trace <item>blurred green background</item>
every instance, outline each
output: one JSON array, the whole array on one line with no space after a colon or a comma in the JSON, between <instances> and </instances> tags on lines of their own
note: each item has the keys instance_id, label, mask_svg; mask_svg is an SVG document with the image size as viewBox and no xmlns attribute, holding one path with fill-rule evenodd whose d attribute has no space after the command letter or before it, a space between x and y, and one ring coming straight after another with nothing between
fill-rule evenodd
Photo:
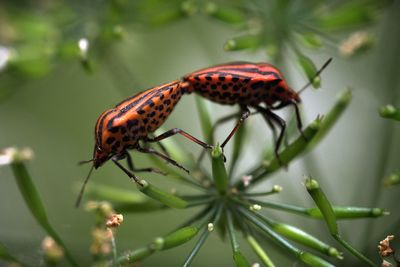
<instances>
[{"instance_id":1,"label":"blurred green background","mask_svg":"<svg viewBox=\"0 0 400 267\"><path fill-rule=\"evenodd\" d=\"M97 1L44 1L1 1L0 6L0 147L31 147L35 155L28 167L45 203L51 221L78 260L89 266L90 230L94 221L93 214L73 208L78 189L90 166L77 166L78 161L91 158L94 141L93 132L95 122L100 113L127 97L147 88L176 79L191 71L215 64L238 60L258 62L275 60L293 88L298 89L308 82L297 64L296 56L284 47L278 46L282 53L279 57L268 56L265 52L268 48L261 46L248 50L232 52L224 51L224 42L251 28L251 20L243 27L192 10L191 4L201 6L202 1ZM400 124L380 118L378 108L385 104L400 105L400 1L393 1L380 8L374 22L360 27L375 36L374 46L364 53L347 59L338 52L340 44L356 27L344 32L321 32L331 44L319 50L302 48L302 52L313 60L320 67L327 58L333 57L333 63L322 73L322 90L308 90L302 96L306 125L319 114L324 114L335 101L336 94L347 85L353 89L353 101L343 117L326 138L315 150L291 164L289 170L280 172L258 188L280 183L285 191L272 199L311 207L312 203L303 186L303 174L310 174L317 178L334 204L385 208L391 212L391 216L368 220L345 221L340 223L344 238L379 263L376 245L389 233L400 235L399 187L383 188L382 180L394 170L399 169L400 147ZM0 241L25 262L40 262L40 243L45 234L37 224L26 207L16 186L10 169L3 165L0 170ZM125 214L125 220L116 235L118 251L136 248L158 236L168 232L193 213L194 210L169 210L151 213ZM247 123L251 133L237 170L252 164L266 146L272 143L272 135L261 118L254 115ZM201 133L193 96L185 96L162 128L180 128L200 137ZM193 266L233 266L229 244L213 234L194 262ZM333 244L323 222L268 210L274 218L294 224ZM193 245L193 241L179 248L158 253L143 262L142 266L179 266ZM91 182L136 189L120 170L111 164L107 164L94 173ZM251 18L251 11L261 2L268 8L268 1L223 1L219 5L231 5ZM291 266L295 260L267 243L268 250L279 266ZM216 119L237 109L208 103ZM171 186L161 175L140 174L164 188ZM201 149L176 135L175 140L197 155ZM78 41L81 37L89 40L88 54L83 56L78 49ZM150 166L151 162L133 151L136 166ZM340 266L359 266L352 256L347 254ZM219 130L220 141L233 124L228 124ZM258 259L251 253L247 253L253 263ZM281 114L292 114L284 110ZM310 9L315 3L307 4Z\"/></svg>"}]
</instances>

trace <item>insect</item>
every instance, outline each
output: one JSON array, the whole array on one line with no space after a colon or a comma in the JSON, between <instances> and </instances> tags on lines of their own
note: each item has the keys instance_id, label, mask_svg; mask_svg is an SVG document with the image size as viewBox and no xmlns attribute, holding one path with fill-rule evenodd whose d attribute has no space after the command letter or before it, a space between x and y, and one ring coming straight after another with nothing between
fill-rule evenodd
<instances>
[{"instance_id":1,"label":"insect","mask_svg":"<svg viewBox=\"0 0 400 267\"><path fill-rule=\"evenodd\" d=\"M93 164L86 178L76 203L78 207L82 197L85 187L93 170L98 168L110 159L131 178L140 185L140 181L133 172L147 171L150 172L161 172L153 168L148 168L138 169L134 167L133 162L128 150L132 149L144 153L152 154L159 157L176 166L188 172L185 168L169 157L164 148L164 154L159 152L152 148L144 147L140 145L139 140L145 143L158 142L176 134L180 134L190 140L206 148L211 148L213 147L205 143L186 132L178 128L174 128L156 137L149 137L149 134L155 131L162 125L173 110L183 94L186 93L186 88L181 87L181 82L177 80L172 82L146 90L121 102L114 107L102 113L97 120L95 128L95 145L92 159L80 163L85 163L92 162ZM125 168L119 161L126 158L129 169Z\"/></svg>"},{"instance_id":2,"label":"insect","mask_svg":"<svg viewBox=\"0 0 400 267\"><path fill-rule=\"evenodd\" d=\"M257 113L261 113L263 117L272 130L275 141L275 154L277 159L281 162L278 151L281 145L286 127L286 121L272 111L283 108L290 105L294 107L296 115L297 127L303 137L302 126L298 105L301 101L299 94L309 86L313 81L331 61L331 57L316 73L309 83L297 92L290 88L287 84L281 72L275 67L266 63L251 63L247 62L229 63L207 68L193 72L183 77L182 87L189 93L195 92L210 100L221 104L232 105L239 105L241 110L240 114L233 114L219 120L218 124L239 116L239 120L221 146L223 148L228 142L243 122L251 114L249 108L254 108ZM275 124L277 124L281 129L277 138Z\"/></svg>"}]
</instances>

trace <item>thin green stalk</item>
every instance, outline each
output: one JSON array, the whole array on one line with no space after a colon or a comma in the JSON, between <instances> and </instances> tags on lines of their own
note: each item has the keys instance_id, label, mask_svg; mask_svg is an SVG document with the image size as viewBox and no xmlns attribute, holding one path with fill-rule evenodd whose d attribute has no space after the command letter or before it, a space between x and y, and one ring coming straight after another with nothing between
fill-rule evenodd
<instances>
[{"instance_id":1,"label":"thin green stalk","mask_svg":"<svg viewBox=\"0 0 400 267\"><path fill-rule=\"evenodd\" d=\"M227 230L231 243L232 250L233 252L233 256L235 263L237 267L250 267L250 265L240 250L240 246L236 236L235 230L234 228L232 215L230 209L226 209L225 213L227 225Z\"/></svg>"},{"instance_id":2,"label":"thin green stalk","mask_svg":"<svg viewBox=\"0 0 400 267\"><path fill-rule=\"evenodd\" d=\"M116 243L115 239L114 234L110 228L109 231L111 231L112 235L111 233L111 241L112 253L113 259L112 264L113 262L113 267L117 267L118 266L117 263L117 250Z\"/></svg>"},{"instance_id":3,"label":"thin green stalk","mask_svg":"<svg viewBox=\"0 0 400 267\"><path fill-rule=\"evenodd\" d=\"M344 240L340 236L336 219L333 209L328 199L325 194L320 187L317 181L309 177L308 177L305 184L308 192L320 210L328 227L330 234L344 247L352 254L360 260L369 266L376 266L375 264L361 253L354 248L348 243Z\"/></svg>"},{"instance_id":4,"label":"thin green stalk","mask_svg":"<svg viewBox=\"0 0 400 267\"><path fill-rule=\"evenodd\" d=\"M384 216L390 214L383 209L379 208L373 208L338 206L332 206L335 215L337 220L351 219L368 218L372 218ZM250 199L249 202L255 204L257 204L263 207L275 209L285 211L296 214L305 216L316 219L322 219L324 218L319 208L318 207L312 208L306 208L288 204L272 202L268 201L261 201ZM248 207L249 203L246 204Z\"/></svg>"},{"instance_id":5,"label":"thin green stalk","mask_svg":"<svg viewBox=\"0 0 400 267\"><path fill-rule=\"evenodd\" d=\"M47 214L39 193L24 164L22 160L15 158L11 165L18 187L25 202L31 212L33 216L36 220L49 235L63 248L66 258L71 265L76 267L80 265L74 260L68 249L58 234L51 225L48 219Z\"/></svg>"},{"instance_id":6,"label":"thin green stalk","mask_svg":"<svg viewBox=\"0 0 400 267\"><path fill-rule=\"evenodd\" d=\"M209 235L210 231L206 228L201 235L199 239L194 247L187 257L182 266L185 267L189 267L192 262L195 256L196 256L200 249L207 239ZM221 203L220 203L214 215L213 222L214 226L219 221L221 214L223 206Z\"/></svg>"},{"instance_id":7,"label":"thin green stalk","mask_svg":"<svg viewBox=\"0 0 400 267\"><path fill-rule=\"evenodd\" d=\"M209 204L215 200L215 197L211 196L208 198L204 199L194 200L188 201L188 203L186 207L189 208L189 207L193 207L201 205Z\"/></svg>"},{"instance_id":8,"label":"thin green stalk","mask_svg":"<svg viewBox=\"0 0 400 267\"><path fill-rule=\"evenodd\" d=\"M145 194L149 197L162 203L170 207L175 208L185 208L188 206L188 202L179 197L176 196L168 193L150 184L146 181L145 180L141 180L141 185L137 187L141 192Z\"/></svg>"},{"instance_id":9,"label":"thin green stalk","mask_svg":"<svg viewBox=\"0 0 400 267\"><path fill-rule=\"evenodd\" d=\"M267 267L275 267L275 265L274 264L266 253L265 251L257 241L252 235L247 235L246 239L248 242L250 246L260 259L263 264Z\"/></svg>"},{"instance_id":10,"label":"thin green stalk","mask_svg":"<svg viewBox=\"0 0 400 267\"><path fill-rule=\"evenodd\" d=\"M10 253L6 247L1 243L0 244L0 259L6 262L15 263L23 267L28 267L30 266L20 261Z\"/></svg>"},{"instance_id":11,"label":"thin green stalk","mask_svg":"<svg viewBox=\"0 0 400 267\"><path fill-rule=\"evenodd\" d=\"M232 215L229 209L226 209L225 216L226 214L227 223L227 227L230 239L233 252L238 252L240 247L236 237L235 231L234 229Z\"/></svg>"},{"instance_id":12,"label":"thin green stalk","mask_svg":"<svg viewBox=\"0 0 400 267\"><path fill-rule=\"evenodd\" d=\"M257 197L266 196L274 194L281 192L282 188L279 186L274 186L271 190L263 192L255 192L249 193L245 191L243 192L239 192L240 197L241 196L248 197Z\"/></svg>"},{"instance_id":13,"label":"thin green stalk","mask_svg":"<svg viewBox=\"0 0 400 267\"><path fill-rule=\"evenodd\" d=\"M206 229L205 228L195 246L190 253L186 259L182 266L185 267L191 266L190 265L194 258L197 254L200 249L205 242L208 237L209 233L210 232Z\"/></svg>"},{"instance_id":14,"label":"thin green stalk","mask_svg":"<svg viewBox=\"0 0 400 267\"><path fill-rule=\"evenodd\" d=\"M221 148L218 144L212 151L212 171L215 185L219 193L223 195L225 193L228 188L228 175L225 167L224 160L224 156Z\"/></svg>"},{"instance_id":15,"label":"thin green stalk","mask_svg":"<svg viewBox=\"0 0 400 267\"><path fill-rule=\"evenodd\" d=\"M286 250L292 254L297 258L307 265L315 267L316 266L333 267L333 265L321 258L310 253L302 251L294 246L285 239L275 232L264 223L260 220L251 212L246 209L240 207L238 210L247 220L258 227L265 234L271 239L273 240Z\"/></svg>"}]
</instances>

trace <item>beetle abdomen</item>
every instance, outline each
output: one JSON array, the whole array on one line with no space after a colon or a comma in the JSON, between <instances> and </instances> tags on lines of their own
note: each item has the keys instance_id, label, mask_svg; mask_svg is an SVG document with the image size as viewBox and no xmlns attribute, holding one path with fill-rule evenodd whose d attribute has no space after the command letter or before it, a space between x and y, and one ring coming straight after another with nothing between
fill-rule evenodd
<instances>
[{"instance_id":1,"label":"beetle abdomen","mask_svg":"<svg viewBox=\"0 0 400 267\"><path fill-rule=\"evenodd\" d=\"M193 91L215 102L223 104L231 104L256 105L260 103L265 102L270 105L277 101L283 100L290 92L280 72L276 68L271 65L263 63L253 64L255 63L230 63L208 68L188 74L182 79L186 82L187 92Z\"/></svg>"}]
</instances>

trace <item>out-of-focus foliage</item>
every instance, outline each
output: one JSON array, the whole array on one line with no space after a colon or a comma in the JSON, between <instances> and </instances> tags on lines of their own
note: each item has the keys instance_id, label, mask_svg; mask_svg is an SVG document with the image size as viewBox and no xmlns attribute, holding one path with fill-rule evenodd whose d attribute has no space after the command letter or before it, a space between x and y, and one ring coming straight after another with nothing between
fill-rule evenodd
<instances>
[{"instance_id":1,"label":"out-of-focus foliage","mask_svg":"<svg viewBox=\"0 0 400 267\"><path fill-rule=\"evenodd\" d=\"M229 36L225 42L221 42L216 53L228 52L232 55L248 52L262 52L260 61L265 61L264 56L281 68L294 63L315 88L320 86L320 79L312 79L317 69L313 55L320 54L353 60L376 45L378 41L374 31L384 7L394 2L388 1L358 0L354 1L238 0L203 1L199 0L142 0L64 1L56 0L24 1L0 2L0 101L4 101L22 85L45 77L64 64L74 62L80 65L89 78L105 65L113 75L120 71L114 65L124 65L124 59L115 52L122 41L136 33L149 32L181 23L193 23L193 19L202 19L215 26L222 26L229 30ZM233 259L237 266L248 266L247 253L239 243L238 232L243 233L251 248L266 266L272 266L277 253L264 249L267 240L273 239L284 247L285 257L291 257L311 266L330 266L325 260L301 250L289 243L288 239L325 254L333 262L343 256L334 248L295 226L281 223L259 213L260 206L319 219L327 216L316 207L308 208L271 201L261 201L253 198L281 192L276 187L266 192L248 192L241 179L235 174L236 162L242 154L246 136L243 132L235 136L235 145L230 168L226 170L220 154L216 153L212 168L205 170L200 168L193 171L194 181L152 157L156 166L167 169L173 181L207 189L204 195L181 195L161 190L151 184L143 191L146 195L135 192L96 185L88 189L88 197L100 200L106 199L113 203L116 210L126 213L143 212L162 213L170 207L189 208L205 205L206 209L199 212L181 227L150 242L145 246L117 258L116 241L112 232L102 226L99 232L94 230L92 234L100 259L92 253L94 262L109 263L108 259L119 263L133 262L147 257L156 252L180 246L200 234L185 262L188 266L215 227L222 236L231 240ZM281 152L284 163L288 163L303 152L311 152L336 122L351 100L350 91L345 91L331 111L311 124L304 132L309 139L297 138ZM272 147L265 147L265 155L247 163L255 167L239 172L253 175L251 186L263 181L281 168L276 158L271 157ZM339 206L333 206L328 223L335 224L338 219L377 217L388 214L382 209ZM40 224L65 248L62 241L49 225L43 206L28 200L33 194L26 193L27 204ZM204 138L208 138L212 144L217 137L210 134L215 113L208 113L203 100L196 99L201 119L197 124L203 126ZM166 144L173 157L194 169L198 167L191 154L177 148L177 144ZM12 262L20 261L8 249L6 244L0 244L0 258ZM389 106L381 110L382 116L398 120L399 110ZM400 183L398 172L394 172L387 180L388 185ZM370 263L340 238L341 244L356 256ZM119 236L120 240L136 241L136 235ZM167 42L185 43L186 35ZM39 207L46 220L35 214L35 208ZM66 257L73 263L69 250L64 250ZM42 134L45 139L51 139L43 128ZM391 229L379 226L380 233ZM336 187L348 187L343 184L330 184ZM330 232L336 239L337 229ZM24 167L16 170L24 170L24 175L29 176ZM227 211L221 212L222 202ZM378 193L370 199L378 200ZM209 177L211 172L216 186ZM292 138L296 130L287 135ZM153 60L151 53L146 58ZM354 239L355 234L351 233L349 237ZM47 165L39 161L34 164ZM86 257L87 253L82 253L81 258ZM164 49L161 42L158 49ZM130 244L124 247L135 248ZM363 236L364 243L369 240Z\"/></svg>"}]
</instances>

